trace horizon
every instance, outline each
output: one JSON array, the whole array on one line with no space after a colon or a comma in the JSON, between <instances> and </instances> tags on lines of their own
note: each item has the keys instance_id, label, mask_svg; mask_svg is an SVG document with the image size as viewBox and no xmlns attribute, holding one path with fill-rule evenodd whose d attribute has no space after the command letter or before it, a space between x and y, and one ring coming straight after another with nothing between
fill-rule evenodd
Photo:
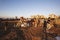
<instances>
[{"instance_id":1,"label":"horizon","mask_svg":"<svg viewBox=\"0 0 60 40\"><path fill-rule=\"evenodd\" d=\"M17 18L15 17L19 18L22 17L27 18L31 18L31 16L37 16L37 15L40 16L45 16L43 17L48 18L49 16L50 15L54 15L58 17L60 16L60 15L57 15L52 13L47 16L47 17L45 15L36 14L36 15L32 15L28 17L21 16L17 17L19 16L9 16L11 17L7 16L0 16L0 18ZM51 17L52 17L53 16L51 16Z\"/></svg>"}]
</instances>

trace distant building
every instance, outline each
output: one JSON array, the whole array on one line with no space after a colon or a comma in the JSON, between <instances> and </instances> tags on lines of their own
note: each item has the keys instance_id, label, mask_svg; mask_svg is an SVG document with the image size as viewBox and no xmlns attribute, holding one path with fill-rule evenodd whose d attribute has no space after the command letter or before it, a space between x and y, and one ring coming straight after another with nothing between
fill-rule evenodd
<instances>
[{"instance_id":1,"label":"distant building","mask_svg":"<svg viewBox=\"0 0 60 40\"><path fill-rule=\"evenodd\" d=\"M40 15L41 18L47 18L43 15Z\"/></svg>"},{"instance_id":2,"label":"distant building","mask_svg":"<svg viewBox=\"0 0 60 40\"><path fill-rule=\"evenodd\" d=\"M47 18L43 15L32 15L31 18Z\"/></svg>"},{"instance_id":3,"label":"distant building","mask_svg":"<svg viewBox=\"0 0 60 40\"><path fill-rule=\"evenodd\" d=\"M52 18L58 18L58 16L54 14L49 14L49 17Z\"/></svg>"}]
</instances>

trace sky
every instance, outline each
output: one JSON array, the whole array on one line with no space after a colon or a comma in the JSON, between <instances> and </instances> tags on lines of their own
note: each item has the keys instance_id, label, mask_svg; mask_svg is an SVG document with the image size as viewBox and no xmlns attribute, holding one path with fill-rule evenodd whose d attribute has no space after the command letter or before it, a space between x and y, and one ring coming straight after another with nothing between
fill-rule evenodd
<instances>
[{"instance_id":1,"label":"sky","mask_svg":"<svg viewBox=\"0 0 60 40\"><path fill-rule=\"evenodd\" d=\"M30 17L32 15L38 15L36 14L41 15L45 15L46 17L50 14L53 13L57 15L60 15L60 0L0 0L0 16L9 17L16 17L14 16L21 17L19 16Z\"/></svg>"}]
</instances>

